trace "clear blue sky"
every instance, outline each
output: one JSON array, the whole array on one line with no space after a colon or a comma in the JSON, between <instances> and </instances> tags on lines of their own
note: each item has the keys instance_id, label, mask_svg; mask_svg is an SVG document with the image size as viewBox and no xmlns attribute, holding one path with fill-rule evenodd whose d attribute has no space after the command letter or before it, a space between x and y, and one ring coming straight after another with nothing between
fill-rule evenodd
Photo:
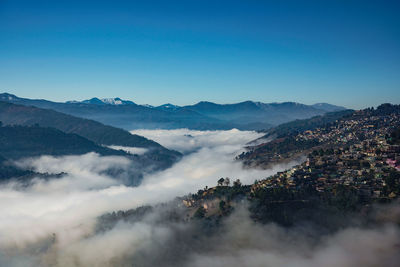
<instances>
[{"instance_id":1,"label":"clear blue sky","mask_svg":"<svg viewBox=\"0 0 400 267\"><path fill-rule=\"evenodd\" d=\"M400 1L232 1L49 1L34 1L0 0L0 91L6 91L22 97L43 98L59 101L75 99L80 100L92 97L119 97L129 99L141 104L147 103L155 105L169 102L181 105L194 103L201 100L228 103L250 100L269 102L294 101L309 104L317 102L327 102L355 108L376 105L383 102L400 103Z\"/></svg>"}]
</instances>

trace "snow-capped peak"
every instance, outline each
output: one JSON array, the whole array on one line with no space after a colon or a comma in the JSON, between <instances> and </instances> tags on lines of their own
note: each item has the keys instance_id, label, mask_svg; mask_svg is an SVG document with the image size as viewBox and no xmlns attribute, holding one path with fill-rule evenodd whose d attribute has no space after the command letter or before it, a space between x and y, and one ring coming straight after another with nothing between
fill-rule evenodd
<instances>
[{"instance_id":1,"label":"snow-capped peak","mask_svg":"<svg viewBox=\"0 0 400 267\"><path fill-rule=\"evenodd\" d=\"M121 99L119 98L105 98L100 100L102 101L102 102L106 104L117 105L122 105L123 103Z\"/></svg>"},{"instance_id":2,"label":"snow-capped peak","mask_svg":"<svg viewBox=\"0 0 400 267\"><path fill-rule=\"evenodd\" d=\"M159 108L170 109L176 109L180 107L178 106L173 104L167 103L168 104L164 104L160 106L159 107Z\"/></svg>"},{"instance_id":3,"label":"snow-capped peak","mask_svg":"<svg viewBox=\"0 0 400 267\"><path fill-rule=\"evenodd\" d=\"M134 102L127 100L123 100L120 98L106 98L100 99L95 97L91 99L82 101L67 101L67 103L81 103L86 104L105 105L131 105L135 104Z\"/></svg>"},{"instance_id":4,"label":"snow-capped peak","mask_svg":"<svg viewBox=\"0 0 400 267\"><path fill-rule=\"evenodd\" d=\"M149 104L143 104L142 106L149 108L153 108L155 107Z\"/></svg>"}]
</instances>

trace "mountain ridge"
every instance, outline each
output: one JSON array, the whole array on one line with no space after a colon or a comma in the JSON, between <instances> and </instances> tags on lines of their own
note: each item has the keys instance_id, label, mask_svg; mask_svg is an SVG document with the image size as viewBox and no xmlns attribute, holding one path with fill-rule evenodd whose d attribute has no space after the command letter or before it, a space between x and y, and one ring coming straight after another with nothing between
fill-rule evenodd
<instances>
[{"instance_id":1,"label":"mountain ridge","mask_svg":"<svg viewBox=\"0 0 400 267\"><path fill-rule=\"evenodd\" d=\"M124 105L129 105L134 104L138 105L157 109L162 108L169 108L173 109L191 107L191 106L208 105L225 106L229 106L245 104L253 104L258 106L269 105L291 104L298 105L306 105L301 103L290 101L265 103L260 101L247 100L235 103L229 103L221 104L209 101L200 101L194 104L190 105L185 105L181 106L170 103L163 104L156 106L148 104L137 104L130 100L124 100L118 97L112 98L100 98L95 97L86 100L78 101L67 101L64 103L74 103L97 104ZM316 107L315 108L327 111L336 111L346 109L345 107L340 106L322 102L321 103L317 103L306 106Z\"/></svg>"},{"instance_id":2,"label":"mountain ridge","mask_svg":"<svg viewBox=\"0 0 400 267\"><path fill-rule=\"evenodd\" d=\"M131 101L118 98L102 99L96 98L80 101L54 102L42 99L30 99L22 98L6 93L0 95L0 101L4 101L18 104L50 109L71 115L99 121L99 122L128 130L139 129L171 129L186 128L196 130L228 130L234 128L241 130L264 130L283 123L298 119L304 119L323 114L332 110L343 110L343 107L336 106L329 104L319 105L318 108L308 105L293 102L271 103L266 103L251 101L247 101L231 104L219 104L207 101L201 101L193 105L179 106L169 103L155 107L147 105L139 105Z\"/></svg>"},{"instance_id":3,"label":"mountain ridge","mask_svg":"<svg viewBox=\"0 0 400 267\"><path fill-rule=\"evenodd\" d=\"M169 167L181 158L181 154L179 152L167 149L159 144L142 136L132 134L127 131L103 124L96 121L73 116L49 109L43 109L32 106L19 105L0 101L0 120L5 125L10 125L33 126L38 125L42 127L49 127L57 129L68 134L76 134L85 138L99 145L104 145L108 146L115 145L120 146L146 148L148 152L136 158L145 166L150 166L155 170L165 169Z\"/></svg>"}]
</instances>

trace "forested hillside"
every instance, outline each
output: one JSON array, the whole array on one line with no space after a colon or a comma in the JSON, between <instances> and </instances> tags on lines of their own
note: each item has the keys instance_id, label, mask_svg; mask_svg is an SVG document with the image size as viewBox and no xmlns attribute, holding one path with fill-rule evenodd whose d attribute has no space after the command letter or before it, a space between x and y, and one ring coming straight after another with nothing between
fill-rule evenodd
<instances>
[{"instance_id":1,"label":"forested hillside","mask_svg":"<svg viewBox=\"0 0 400 267\"><path fill-rule=\"evenodd\" d=\"M132 134L127 131L100 123L92 120L84 119L65 114L55 111L47 109L43 109L30 106L17 105L5 102L0 102L0 120L5 125L17 125L28 126L37 125L41 127L49 127L54 128L66 133L75 134L79 135L99 145L113 145L131 147L138 147L148 149L148 153L144 154L140 159L144 165L154 165L154 169L160 169L168 167L180 159L181 155L179 152L169 150L157 143L141 136Z\"/></svg>"},{"instance_id":2,"label":"forested hillside","mask_svg":"<svg viewBox=\"0 0 400 267\"><path fill-rule=\"evenodd\" d=\"M6 126L0 127L0 155L8 159L15 159L45 155L51 155L55 156L64 155L77 155L91 152L95 152L101 155L112 155L127 156L128 154L122 151L114 150L98 145L92 141L89 140L76 134L68 134L56 129L47 127L48 128L39 127L38 125L28 126L19 126Z\"/></svg>"}]
</instances>

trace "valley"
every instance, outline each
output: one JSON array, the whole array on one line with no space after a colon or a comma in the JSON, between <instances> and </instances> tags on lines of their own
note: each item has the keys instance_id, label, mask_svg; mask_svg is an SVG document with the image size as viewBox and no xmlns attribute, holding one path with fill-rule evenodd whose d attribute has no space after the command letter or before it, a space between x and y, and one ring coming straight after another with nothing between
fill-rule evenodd
<instances>
[{"instance_id":1,"label":"valley","mask_svg":"<svg viewBox=\"0 0 400 267\"><path fill-rule=\"evenodd\" d=\"M127 131L54 111L2 102L0 106L0 117L3 122L0 128L1 162L0 208L4 211L0 218L1 249L14 249L35 264L45 261L45 265L57 267L58 262L69 265L71 257L77 260L76 266L118 264L137 262L145 266L162 261L165 266L191 266L199 253L213 264L212 253L220 249L214 246L218 239L226 240L221 245L224 249L218 253L226 256L224 252L248 250L260 243L253 234L267 234L277 230L284 238L297 238L311 249L315 246L325 246L320 239L337 237L344 231L355 229L364 235L375 235L377 231L395 231L391 236L399 233L387 226L398 221L397 212L388 218L381 214L397 209L400 184L398 165L398 147L399 105L384 104L375 109L335 111L307 119L293 121L259 132L237 130L144 129ZM83 257L111 242L114 246L127 240L132 243L111 254L93 258ZM398 244L385 238L384 245L389 254L385 260L376 254L375 259L392 261L393 255L390 251ZM236 226L250 243L241 244L240 238L231 236ZM297 228L312 225L308 233L313 236L310 240ZM42 252L36 255L26 251L40 245ZM65 222L52 225L52 218L63 216ZM273 237L274 242L294 250L290 245ZM3 261L14 261L20 257L6 256ZM138 245L139 240L146 240L146 244ZM186 250L186 256L180 256L181 250ZM157 249L152 258L147 254ZM212 242L210 249L204 244ZM266 247L261 247L256 251L264 251ZM282 252L273 250L280 257ZM58 255L53 255L55 247ZM25 209L24 213L15 211Z\"/></svg>"}]
</instances>

